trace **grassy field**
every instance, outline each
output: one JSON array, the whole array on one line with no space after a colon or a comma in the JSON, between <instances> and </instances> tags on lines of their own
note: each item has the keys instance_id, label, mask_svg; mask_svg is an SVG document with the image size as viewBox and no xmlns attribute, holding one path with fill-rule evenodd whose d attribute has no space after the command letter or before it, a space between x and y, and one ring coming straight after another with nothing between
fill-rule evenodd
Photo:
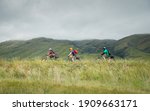
<instances>
[{"instance_id":1,"label":"grassy field","mask_svg":"<svg viewBox=\"0 0 150 111\"><path fill-rule=\"evenodd\" d=\"M146 93L150 94L150 60L118 60L109 62L100 60L85 60L72 63L64 60L59 60L53 61L55 60L41 61L40 59L24 60L13 59L11 60L0 60L0 93L5 94L9 93L10 94L59 94L87 94L102 94L100 93L107 94L129 94L134 93L139 94Z\"/></svg>"}]
</instances>

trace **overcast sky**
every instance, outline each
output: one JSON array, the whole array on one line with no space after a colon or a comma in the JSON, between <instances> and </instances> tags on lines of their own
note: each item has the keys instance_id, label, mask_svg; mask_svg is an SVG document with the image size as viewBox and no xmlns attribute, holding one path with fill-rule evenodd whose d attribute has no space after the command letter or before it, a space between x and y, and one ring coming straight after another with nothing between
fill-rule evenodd
<instances>
[{"instance_id":1,"label":"overcast sky","mask_svg":"<svg viewBox=\"0 0 150 111\"><path fill-rule=\"evenodd\" d=\"M82 40L80 39L119 39L132 34L146 33L150 33L150 0L0 0L0 42L7 40L21 39L29 39L37 37L47 37L57 39Z\"/></svg>"}]
</instances>

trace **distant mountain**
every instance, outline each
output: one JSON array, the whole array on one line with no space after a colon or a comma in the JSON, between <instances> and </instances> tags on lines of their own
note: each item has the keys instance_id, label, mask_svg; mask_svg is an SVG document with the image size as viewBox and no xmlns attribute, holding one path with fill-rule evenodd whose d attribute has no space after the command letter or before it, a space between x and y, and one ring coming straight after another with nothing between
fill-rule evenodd
<instances>
[{"instance_id":1,"label":"distant mountain","mask_svg":"<svg viewBox=\"0 0 150 111\"><path fill-rule=\"evenodd\" d=\"M73 41L74 45L80 49L81 51L81 53L88 53L88 54L92 53L96 53L99 48L102 50L103 47L107 47L109 50L113 50L113 45L115 44L116 40L100 40L95 39L91 40L87 40L77 41Z\"/></svg>"},{"instance_id":2,"label":"distant mountain","mask_svg":"<svg viewBox=\"0 0 150 111\"><path fill-rule=\"evenodd\" d=\"M0 58L12 58L17 57L22 58L26 58L41 57L46 55L48 50L50 47L56 52L57 52L60 57L66 57L69 52L68 48L69 49L71 47L78 49L80 54L82 55L99 54L95 51L100 48L107 47L113 55L125 58L136 57L150 57L150 34L138 34L136 35L132 35L119 40L99 40L95 39L91 40L71 41L67 40L58 40L46 38L42 37L29 40L25 41L17 41L19 40L12 41L8 41L0 43Z\"/></svg>"},{"instance_id":3,"label":"distant mountain","mask_svg":"<svg viewBox=\"0 0 150 111\"><path fill-rule=\"evenodd\" d=\"M113 50L114 54L124 58L125 57L146 57L150 56L150 34L134 34L136 35L132 35L119 40L114 44Z\"/></svg>"},{"instance_id":4,"label":"distant mountain","mask_svg":"<svg viewBox=\"0 0 150 111\"><path fill-rule=\"evenodd\" d=\"M42 56L46 55L48 50L50 47L54 49L57 52L63 56L68 53L67 51L68 47L73 47L73 46L70 41L64 40L57 40L45 38L41 37L43 38L37 38L26 41L8 41L1 43L0 44L0 57L3 58L11 58L15 57L26 58L30 58L38 56Z\"/></svg>"},{"instance_id":5,"label":"distant mountain","mask_svg":"<svg viewBox=\"0 0 150 111\"><path fill-rule=\"evenodd\" d=\"M112 49L111 44L117 41L113 40L91 40L75 41L61 40L57 40L41 37L39 38L37 38L26 41L8 41L0 43L0 58L12 58L16 57L25 58L30 58L38 56L42 56L46 55L48 50L50 47L62 57L66 57L69 52L69 48L72 47L79 50L80 54L89 53L87 54L96 53L97 48L100 48L106 46L106 45L111 47L109 48Z\"/></svg>"}]
</instances>

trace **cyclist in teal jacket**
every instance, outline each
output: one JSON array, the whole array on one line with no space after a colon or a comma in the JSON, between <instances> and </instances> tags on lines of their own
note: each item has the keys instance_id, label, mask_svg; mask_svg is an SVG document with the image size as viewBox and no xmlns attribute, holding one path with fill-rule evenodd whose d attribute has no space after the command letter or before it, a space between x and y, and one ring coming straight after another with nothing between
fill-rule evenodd
<instances>
[{"instance_id":1,"label":"cyclist in teal jacket","mask_svg":"<svg viewBox=\"0 0 150 111\"><path fill-rule=\"evenodd\" d=\"M103 48L103 53L101 54L104 60L105 59L110 57L110 55L111 55L106 47Z\"/></svg>"}]
</instances>

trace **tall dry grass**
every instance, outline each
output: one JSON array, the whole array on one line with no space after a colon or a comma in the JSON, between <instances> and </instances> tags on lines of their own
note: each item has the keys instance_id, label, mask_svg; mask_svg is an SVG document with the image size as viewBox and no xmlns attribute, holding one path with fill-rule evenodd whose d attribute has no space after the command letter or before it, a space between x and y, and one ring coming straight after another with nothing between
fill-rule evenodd
<instances>
[{"instance_id":1,"label":"tall dry grass","mask_svg":"<svg viewBox=\"0 0 150 111\"><path fill-rule=\"evenodd\" d=\"M61 60L53 61L55 60L42 61L39 59L27 60L23 60L14 59L10 60L0 60L0 93L25 93L23 94L30 93L37 94L50 93L105 93L109 93L113 94L118 93L150 93L150 61L142 60L119 60L113 61L107 62L109 61L91 60L85 60L72 63L67 61Z\"/></svg>"}]
</instances>

